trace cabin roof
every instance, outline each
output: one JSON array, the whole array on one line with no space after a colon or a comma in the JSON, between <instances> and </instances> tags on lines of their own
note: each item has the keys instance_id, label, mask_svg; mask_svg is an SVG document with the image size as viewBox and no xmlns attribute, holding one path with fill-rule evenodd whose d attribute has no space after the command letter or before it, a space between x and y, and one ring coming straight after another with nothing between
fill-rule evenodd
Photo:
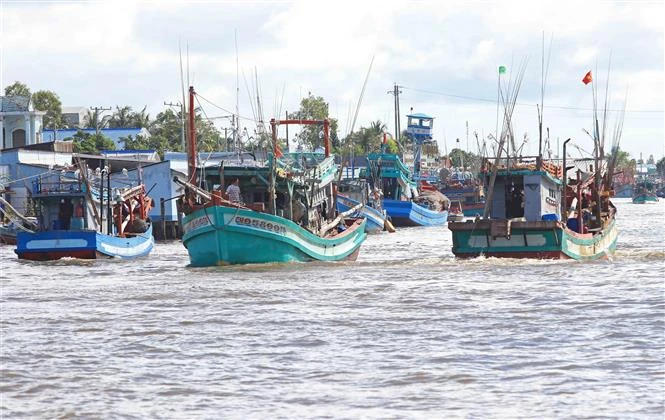
<instances>
[{"instance_id":1,"label":"cabin roof","mask_svg":"<svg viewBox=\"0 0 665 420\"><path fill-rule=\"evenodd\" d=\"M413 114L408 114L407 117L421 118L424 119L434 119L434 117L432 117L423 113L415 113Z\"/></svg>"}]
</instances>

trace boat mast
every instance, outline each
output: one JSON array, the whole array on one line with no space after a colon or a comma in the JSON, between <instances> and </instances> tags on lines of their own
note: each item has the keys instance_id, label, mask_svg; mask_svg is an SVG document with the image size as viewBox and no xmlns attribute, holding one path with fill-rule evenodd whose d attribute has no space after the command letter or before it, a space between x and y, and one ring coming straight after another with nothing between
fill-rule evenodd
<instances>
[{"instance_id":1,"label":"boat mast","mask_svg":"<svg viewBox=\"0 0 665 420\"><path fill-rule=\"evenodd\" d=\"M188 155L188 182L194 185L198 185L196 177L196 134L194 112L194 98L195 92L193 86L189 86L189 122Z\"/></svg>"}]
</instances>

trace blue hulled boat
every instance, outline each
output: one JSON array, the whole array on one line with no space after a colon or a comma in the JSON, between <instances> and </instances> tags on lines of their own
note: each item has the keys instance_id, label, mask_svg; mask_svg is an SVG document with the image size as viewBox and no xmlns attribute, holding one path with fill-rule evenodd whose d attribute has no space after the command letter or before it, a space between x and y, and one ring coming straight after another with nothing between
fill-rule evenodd
<instances>
[{"instance_id":1,"label":"blue hulled boat","mask_svg":"<svg viewBox=\"0 0 665 420\"><path fill-rule=\"evenodd\" d=\"M50 172L33 181L32 198L36 214L37 225L31 229L26 228L17 232L15 252L20 259L46 261L64 258L95 259L101 257L107 257L128 259L149 255L154 245L151 223L148 214L153 201L146 196L143 184L127 188L115 188L103 190L104 180L100 177L96 186L86 175L87 167L73 172Z\"/></svg>"}]
</instances>

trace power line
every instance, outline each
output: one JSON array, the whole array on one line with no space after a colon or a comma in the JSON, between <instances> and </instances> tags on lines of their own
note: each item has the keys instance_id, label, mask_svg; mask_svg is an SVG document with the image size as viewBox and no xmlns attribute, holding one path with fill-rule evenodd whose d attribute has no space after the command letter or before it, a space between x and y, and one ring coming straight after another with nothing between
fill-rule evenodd
<instances>
[{"instance_id":1,"label":"power line","mask_svg":"<svg viewBox=\"0 0 665 420\"><path fill-rule=\"evenodd\" d=\"M489 99L458 95L444 93L436 91L400 86L400 88L406 89L418 92L442 96L473 101L495 103L495 99ZM588 108L565 106L561 106L549 105L548 108L568 110L591 111L593 109ZM663 113L663 110L625 110L625 112L636 113ZM524 106L535 107L536 105L524 103L517 103L517 105ZM615 109L617 110L608 109L607 112L623 112L623 110Z\"/></svg>"}]
</instances>

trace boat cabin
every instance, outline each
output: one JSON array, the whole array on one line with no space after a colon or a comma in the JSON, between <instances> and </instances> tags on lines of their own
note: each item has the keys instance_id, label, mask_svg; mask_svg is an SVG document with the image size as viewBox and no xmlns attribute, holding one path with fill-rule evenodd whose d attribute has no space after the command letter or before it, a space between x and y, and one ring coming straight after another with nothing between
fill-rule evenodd
<instances>
[{"instance_id":1,"label":"boat cabin","mask_svg":"<svg viewBox=\"0 0 665 420\"><path fill-rule=\"evenodd\" d=\"M518 169L500 169L497 175L494 186L494 192L491 203L490 218L495 219L520 219L528 221L555 220L561 220L560 211L562 184L560 180L544 170ZM486 174L484 183L489 184L490 174Z\"/></svg>"}]
</instances>

